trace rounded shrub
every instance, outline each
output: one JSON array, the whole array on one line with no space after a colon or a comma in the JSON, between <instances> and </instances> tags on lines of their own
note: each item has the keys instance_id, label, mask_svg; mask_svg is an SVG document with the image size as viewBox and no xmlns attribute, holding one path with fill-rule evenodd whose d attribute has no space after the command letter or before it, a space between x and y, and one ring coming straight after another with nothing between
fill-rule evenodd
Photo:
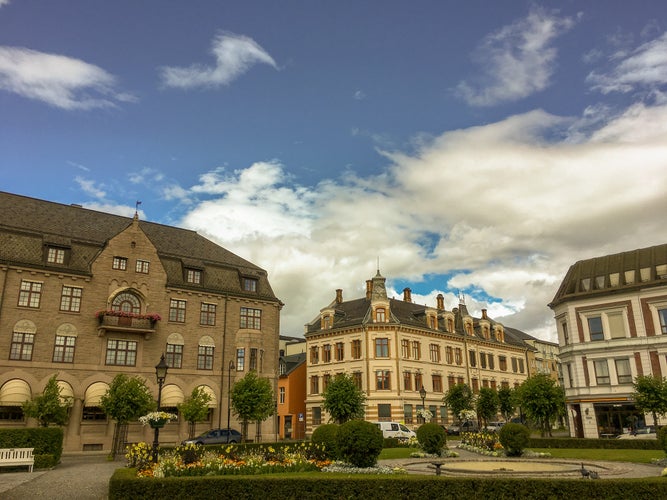
<instances>
[{"instance_id":1,"label":"rounded shrub","mask_svg":"<svg viewBox=\"0 0 667 500\"><path fill-rule=\"evenodd\" d=\"M338 457L337 448L337 436L339 428L339 424L325 424L317 427L313 432L311 438L311 442L322 447L325 455L328 458L334 459Z\"/></svg>"},{"instance_id":2,"label":"rounded shrub","mask_svg":"<svg viewBox=\"0 0 667 500\"><path fill-rule=\"evenodd\" d=\"M520 456L528 444L530 436L530 432L528 428L522 424L512 423L507 423L501 427L499 434L499 440L508 456Z\"/></svg>"},{"instance_id":3,"label":"rounded shrub","mask_svg":"<svg viewBox=\"0 0 667 500\"><path fill-rule=\"evenodd\" d=\"M375 424L361 420L351 420L339 426L337 437L337 450L340 458L345 461L357 467L370 467L375 465L378 457L382 449L384 440L382 432Z\"/></svg>"},{"instance_id":4,"label":"rounded shrub","mask_svg":"<svg viewBox=\"0 0 667 500\"><path fill-rule=\"evenodd\" d=\"M439 425L435 423L425 423L418 428L416 432L418 442L425 452L431 454L439 454L441 450L446 444L446 434L443 428Z\"/></svg>"},{"instance_id":5,"label":"rounded shrub","mask_svg":"<svg viewBox=\"0 0 667 500\"><path fill-rule=\"evenodd\" d=\"M663 426L658 429L657 434L657 439L665 453L667 454L667 426Z\"/></svg>"}]
</instances>

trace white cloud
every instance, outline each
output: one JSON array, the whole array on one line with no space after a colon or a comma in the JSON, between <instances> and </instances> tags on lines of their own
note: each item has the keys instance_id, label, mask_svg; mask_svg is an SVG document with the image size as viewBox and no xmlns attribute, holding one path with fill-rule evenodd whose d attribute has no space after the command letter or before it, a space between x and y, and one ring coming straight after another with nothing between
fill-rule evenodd
<instances>
[{"instance_id":1,"label":"white cloud","mask_svg":"<svg viewBox=\"0 0 667 500\"><path fill-rule=\"evenodd\" d=\"M2 8L4 6L9 5L10 1L11 0L0 0L0 8Z\"/></svg>"},{"instance_id":2,"label":"white cloud","mask_svg":"<svg viewBox=\"0 0 667 500\"><path fill-rule=\"evenodd\" d=\"M521 99L544 89L550 84L550 79L554 71L557 51L552 45L553 40L570 29L576 21L567 17L558 17L556 13L550 12L540 8L533 8L527 17L488 35L476 50L476 58L485 76L472 83L463 80L457 87L457 93L472 106L490 106L503 102Z\"/></svg>"},{"instance_id":3,"label":"white cloud","mask_svg":"<svg viewBox=\"0 0 667 500\"><path fill-rule=\"evenodd\" d=\"M58 108L70 110L87 110L97 108L115 107L117 103L133 101L134 97L126 93L120 93L115 90L115 77L99 67L74 58L55 54L49 54L19 47L0 46L0 89L18 94L27 98L41 101Z\"/></svg>"},{"instance_id":4,"label":"white cloud","mask_svg":"<svg viewBox=\"0 0 667 500\"><path fill-rule=\"evenodd\" d=\"M356 90L353 96L353 98L356 100L363 100L366 98L366 94L361 90Z\"/></svg>"},{"instance_id":5,"label":"white cloud","mask_svg":"<svg viewBox=\"0 0 667 500\"><path fill-rule=\"evenodd\" d=\"M213 41L211 51L216 60L215 66L208 66L196 64L186 68L180 67L164 67L159 71L164 86L187 89L199 87L210 87L215 88L227 85L246 72L254 65L260 63L267 64L277 69L274 59L258 44L252 38L227 32L216 35Z\"/></svg>"},{"instance_id":6,"label":"white cloud","mask_svg":"<svg viewBox=\"0 0 667 500\"><path fill-rule=\"evenodd\" d=\"M125 217L133 217L135 213L136 209L134 206L130 206L112 203L94 202L88 202L82 204L83 207L89 209L106 213L110 213ZM143 210L139 210L138 213L140 219L146 219L145 214Z\"/></svg>"},{"instance_id":7,"label":"white cloud","mask_svg":"<svg viewBox=\"0 0 667 500\"><path fill-rule=\"evenodd\" d=\"M104 199L106 196L106 191L102 188L97 186L95 181L83 178L84 177L76 176L75 181L84 192L90 196L100 199Z\"/></svg>"},{"instance_id":8,"label":"white cloud","mask_svg":"<svg viewBox=\"0 0 667 500\"><path fill-rule=\"evenodd\" d=\"M586 81L591 84L591 88L606 94L613 92L627 93L635 91L639 88L648 89L658 88L667 84L667 32L660 36L642 45L635 50L628 54L624 53L620 61L609 73L590 72Z\"/></svg>"}]
</instances>

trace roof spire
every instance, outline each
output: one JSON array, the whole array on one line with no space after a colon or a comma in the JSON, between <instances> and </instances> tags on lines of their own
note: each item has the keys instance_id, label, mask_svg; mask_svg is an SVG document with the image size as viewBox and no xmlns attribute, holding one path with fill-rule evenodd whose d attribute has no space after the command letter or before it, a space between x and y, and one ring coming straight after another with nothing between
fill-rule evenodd
<instances>
[{"instance_id":1,"label":"roof spire","mask_svg":"<svg viewBox=\"0 0 667 500\"><path fill-rule=\"evenodd\" d=\"M135 204L135 211L134 218L137 219L138 219L138 209L140 204L141 206L142 202L137 200Z\"/></svg>"}]
</instances>

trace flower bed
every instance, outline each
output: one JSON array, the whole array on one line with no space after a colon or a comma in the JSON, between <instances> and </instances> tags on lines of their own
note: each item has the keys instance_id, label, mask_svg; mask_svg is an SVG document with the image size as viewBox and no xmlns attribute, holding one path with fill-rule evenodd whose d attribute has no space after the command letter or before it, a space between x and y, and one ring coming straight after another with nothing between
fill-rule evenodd
<instances>
[{"instance_id":1,"label":"flower bed","mask_svg":"<svg viewBox=\"0 0 667 500\"><path fill-rule=\"evenodd\" d=\"M489 456L504 456L504 450L502 444L499 442L497 434L492 432L470 432L461 434L461 442L459 446L460 448L475 452Z\"/></svg>"}]
</instances>

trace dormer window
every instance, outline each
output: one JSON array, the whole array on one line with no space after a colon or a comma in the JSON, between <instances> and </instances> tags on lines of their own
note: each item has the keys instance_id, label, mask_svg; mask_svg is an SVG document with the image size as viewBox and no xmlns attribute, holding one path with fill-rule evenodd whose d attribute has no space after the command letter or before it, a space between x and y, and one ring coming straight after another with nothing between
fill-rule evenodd
<instances>
[{"instance_id":1,"label":"dormer window","mask_svg":"<svg viewBox=\"0 0 667 500\"><path fill-rule=\"evenodd\" d=\"M322 319L322 329L330 329L332 326L331 316L329 315L325 315Z\"/></svg>"},{"instance_id":2,"label":"dormer window","mask_svg":"<svg viewBox=\"0 0 667 500\"><path fill-rule=\"evenodd\" d=\"M187 283L196 284L201 284L202 282L202 271L197 269L195 269L189 268L191 269L186 269L186 281Z\"/></svg>"},{"instance_id":3,"label":"dormer window","mask_svg":"<svg viewBox=\"0 0 667 500\"><path fill-rule=\"evenodd\" d=\"M137 273L148 274L149 272L149 261L137 259L136 263L135 270Z\"/></svg>"},{"instance_id":4,"label":"dormer window","mask_svg":"<svg viewBox=\"0 0 667 500\"><path fill-rule=\"evenodd\" d=\"M127 265L128 259L124 257L115 256L113 259L112 265L112 269L117 270L121 270L125 271L127 269Z\"/></svg>"},{"instance_id":5,"label":"dormer window","mask_svg":"<svg viewBox=\"0 0 667 500\"><path fill-rule=\"evenodd\" d=\"M387 322L386 321L386 312L385 308L379 307L377 307L375 313L376 311L376 322L381 323Z\"/></svg>"},{"instance_id":6,"label":"dormer window","mask_svg":"<svg viewBox=\"0 0 667 500\"><path fill-rule=\"evenodd\" d=\"M64 248L56 247L48 247L47 252L47 263L52 264L65 264L65 259L66 251Z\"/></svg>"},{"instance_id":7,"label":"dormer window","mask_svg":"<svg viewBox=\"0 0 667 500\"><path fill-rule=\"evenodd\" d=\"M249 278L245 277L242 279L243 289L243 290L249 292L253 292L253 293L257 292L257 288L258 280L254 278Z\"/></svg>"}]
</instances>

